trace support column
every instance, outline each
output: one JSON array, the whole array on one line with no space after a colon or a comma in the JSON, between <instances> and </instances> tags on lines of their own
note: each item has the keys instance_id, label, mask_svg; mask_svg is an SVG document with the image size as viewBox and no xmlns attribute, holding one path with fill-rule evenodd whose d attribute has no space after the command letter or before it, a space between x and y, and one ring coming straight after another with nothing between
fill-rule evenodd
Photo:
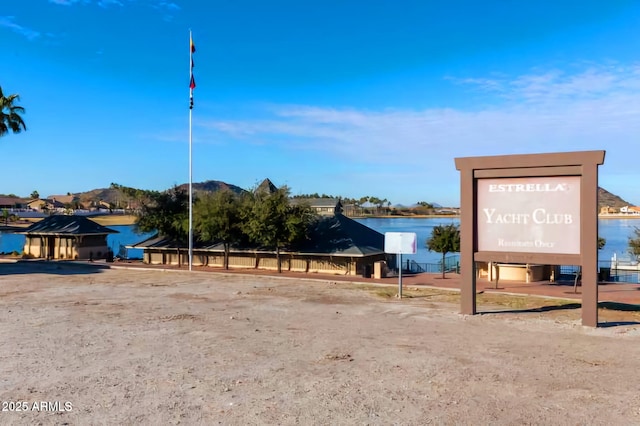
<instances>
[{"instance_id":1,"label":"support column","mask_svg":"<svg viewBox=\"0 0 640 426\"><path fill-rule=\"evenodd\" d=\"M581 191L581 239L582 275L582 324L586 326L598 327L598 279L597 275L598 259L597 239L598 235L598 201L597 190L598 186L597 171L597 164L584 164Z\"/></svg>"},{"instance_id":2,"label":"support column","mask_svg":"<svg viewBox=\"0 0 640 426\"><path fill-rule=\"evenodd\" d=\"M461 187L460 191L461 195L460 212L461 210L460 227L461 240L460 245L460 270L461 302L461 314L473 315L476 314L476 280L474 256L474 226L475 206L474 202L475 186L472 169L462 169L460 181Z\"/></svg>"}]
</instances>

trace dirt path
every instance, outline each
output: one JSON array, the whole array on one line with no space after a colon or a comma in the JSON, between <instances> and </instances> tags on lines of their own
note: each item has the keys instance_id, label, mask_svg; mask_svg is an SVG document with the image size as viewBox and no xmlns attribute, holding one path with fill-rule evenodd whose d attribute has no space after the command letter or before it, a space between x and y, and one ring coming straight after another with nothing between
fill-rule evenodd
<instances>
[{"instance_id":1,"label":"dirt path","mask_svg":"<svg viewBox=\"0 0 640 426\"><path fill-rule=\"evenodd\" d=\"M0 264L0 401L26 401L28 411L0 411L0 424L303 424L631 424L640 422L640 326L584 329L577 320L549 317L539 314L496 314L467 317L457 314L458 305L417 297L401 300L385 299L351 284L221 274L130 270L100 270L44 265L36 271L14 264ZM33 411L33 404L45 401L46 411Z\"/></svg>"}]
</instances>

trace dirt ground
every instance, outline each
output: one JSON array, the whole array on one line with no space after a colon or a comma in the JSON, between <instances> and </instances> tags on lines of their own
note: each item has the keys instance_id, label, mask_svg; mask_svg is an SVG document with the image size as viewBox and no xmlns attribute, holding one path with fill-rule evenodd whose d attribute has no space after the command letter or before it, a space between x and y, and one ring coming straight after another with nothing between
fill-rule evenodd
<instances>
[{"instance_id":1,"label":"dirt ground","mask_svg":"<svg viewBox=\"0 0 640 426\"><path fill-rule=\"evenodd\" d=\"M0 264L0 424L227 424L231 425L348 424L376 425L473 424L640 424L640 326L635 324L593 329L580 326L579 310L514 312L487 305L485 311L503 311L473 316L458 315L459 305L448 295L425 289L407 289L406 298L394 299L384 287L362 286L344 282L199 272L91 268L44 262L36 263Z\"/></svg>"}]
</instances>

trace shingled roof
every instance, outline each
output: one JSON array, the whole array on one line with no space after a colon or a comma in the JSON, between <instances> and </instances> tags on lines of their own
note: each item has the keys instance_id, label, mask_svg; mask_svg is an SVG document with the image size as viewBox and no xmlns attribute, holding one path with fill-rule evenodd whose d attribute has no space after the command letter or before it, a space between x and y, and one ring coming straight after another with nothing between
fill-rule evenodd
<instances>
[{"instance_id":1,"label":"shingled roof","mask_svg":"<svg viewBox=\"0 0 640 426\"><path fill-rule=\"evenodd\" d=\"M184 248L188 249L188 243L167 237L161 235L157 233L142 241L132 244L127 245L126 248L131 248L142 249L146 248L165 249L170 249L174 250L178 248ZM194 242L194 248L200 248L199 242Z\"/></svg>"},{"instance_id":2,"label":"shingled roof","mask_svg":"<svg viewBox=\"0 0 640 426\"><path fill-rule=\"evenodd\" d=\"M310 240L294 251L303 254L361 257L384 253L384 235L360 223L341 214L336 214L335 216L325 217L317 221L310 235ZM133 248L175 249L179 247L185 247L185 244L159 235L155 235L145 240L126 247ZM223 244L219 243L210 244L196 243L193 248L214 251L224 251ZM231 248L232 252L262 251L257 248L245 247L239 248Z\"/></svg>"},{"instance_id":3,"label":"shingled roof","mask_svg":"<svg viewBox=\"0 0 640 426\"><path fill-rule=\"evenodd\" d=\"M267 178L265 178L258 186L255 190L255 193L260 194L272 194L278 191L278 188Z\"/></svg>"},{"instance_id":4,"label":"shingled roof","mask_svg":"<svg viewBox=\"0 0 640 426\"><path fill-rule=\"evenodd\" d=\"M28 235L32 234L45 235L102 235L120 232L103 226L83 216L67 215L53 215L45 218L40 221L33 224L20 233Z\"/></svg>"},{"instance_id":5,"label":"shingled roof","mask_svg":"<svg viewBox=\"0 0 640 426\"><path fill-rule=\"evenodd\" d=\"M384 235L350 218L338 213L334 216L326 217L318 221L311 233L309 241L301 247L300 252L303 253L325 254L349 256L366 256L384 253Z\"/></svg>"}]
</instances>

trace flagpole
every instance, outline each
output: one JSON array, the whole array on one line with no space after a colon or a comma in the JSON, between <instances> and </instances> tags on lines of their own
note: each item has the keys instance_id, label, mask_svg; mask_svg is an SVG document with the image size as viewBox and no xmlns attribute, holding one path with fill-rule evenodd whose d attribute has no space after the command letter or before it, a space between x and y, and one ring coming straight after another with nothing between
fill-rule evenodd
<instances>
[{"instance_id":1,"label":"flagpole","mask_svg":"<svg viewBox=\"0 0 640 426\"><path fill-rule=\"evenodd\" d=\"M189 34L189 58L190 88L189 123L189 243L189 250L188 254L189 260L189 271L192 271L193 259L193 202L192 179L192 121L193 99L193 87L192 83L193 79L193 48L192 33L190 29Z\"/></svg>"}]
</instances>

